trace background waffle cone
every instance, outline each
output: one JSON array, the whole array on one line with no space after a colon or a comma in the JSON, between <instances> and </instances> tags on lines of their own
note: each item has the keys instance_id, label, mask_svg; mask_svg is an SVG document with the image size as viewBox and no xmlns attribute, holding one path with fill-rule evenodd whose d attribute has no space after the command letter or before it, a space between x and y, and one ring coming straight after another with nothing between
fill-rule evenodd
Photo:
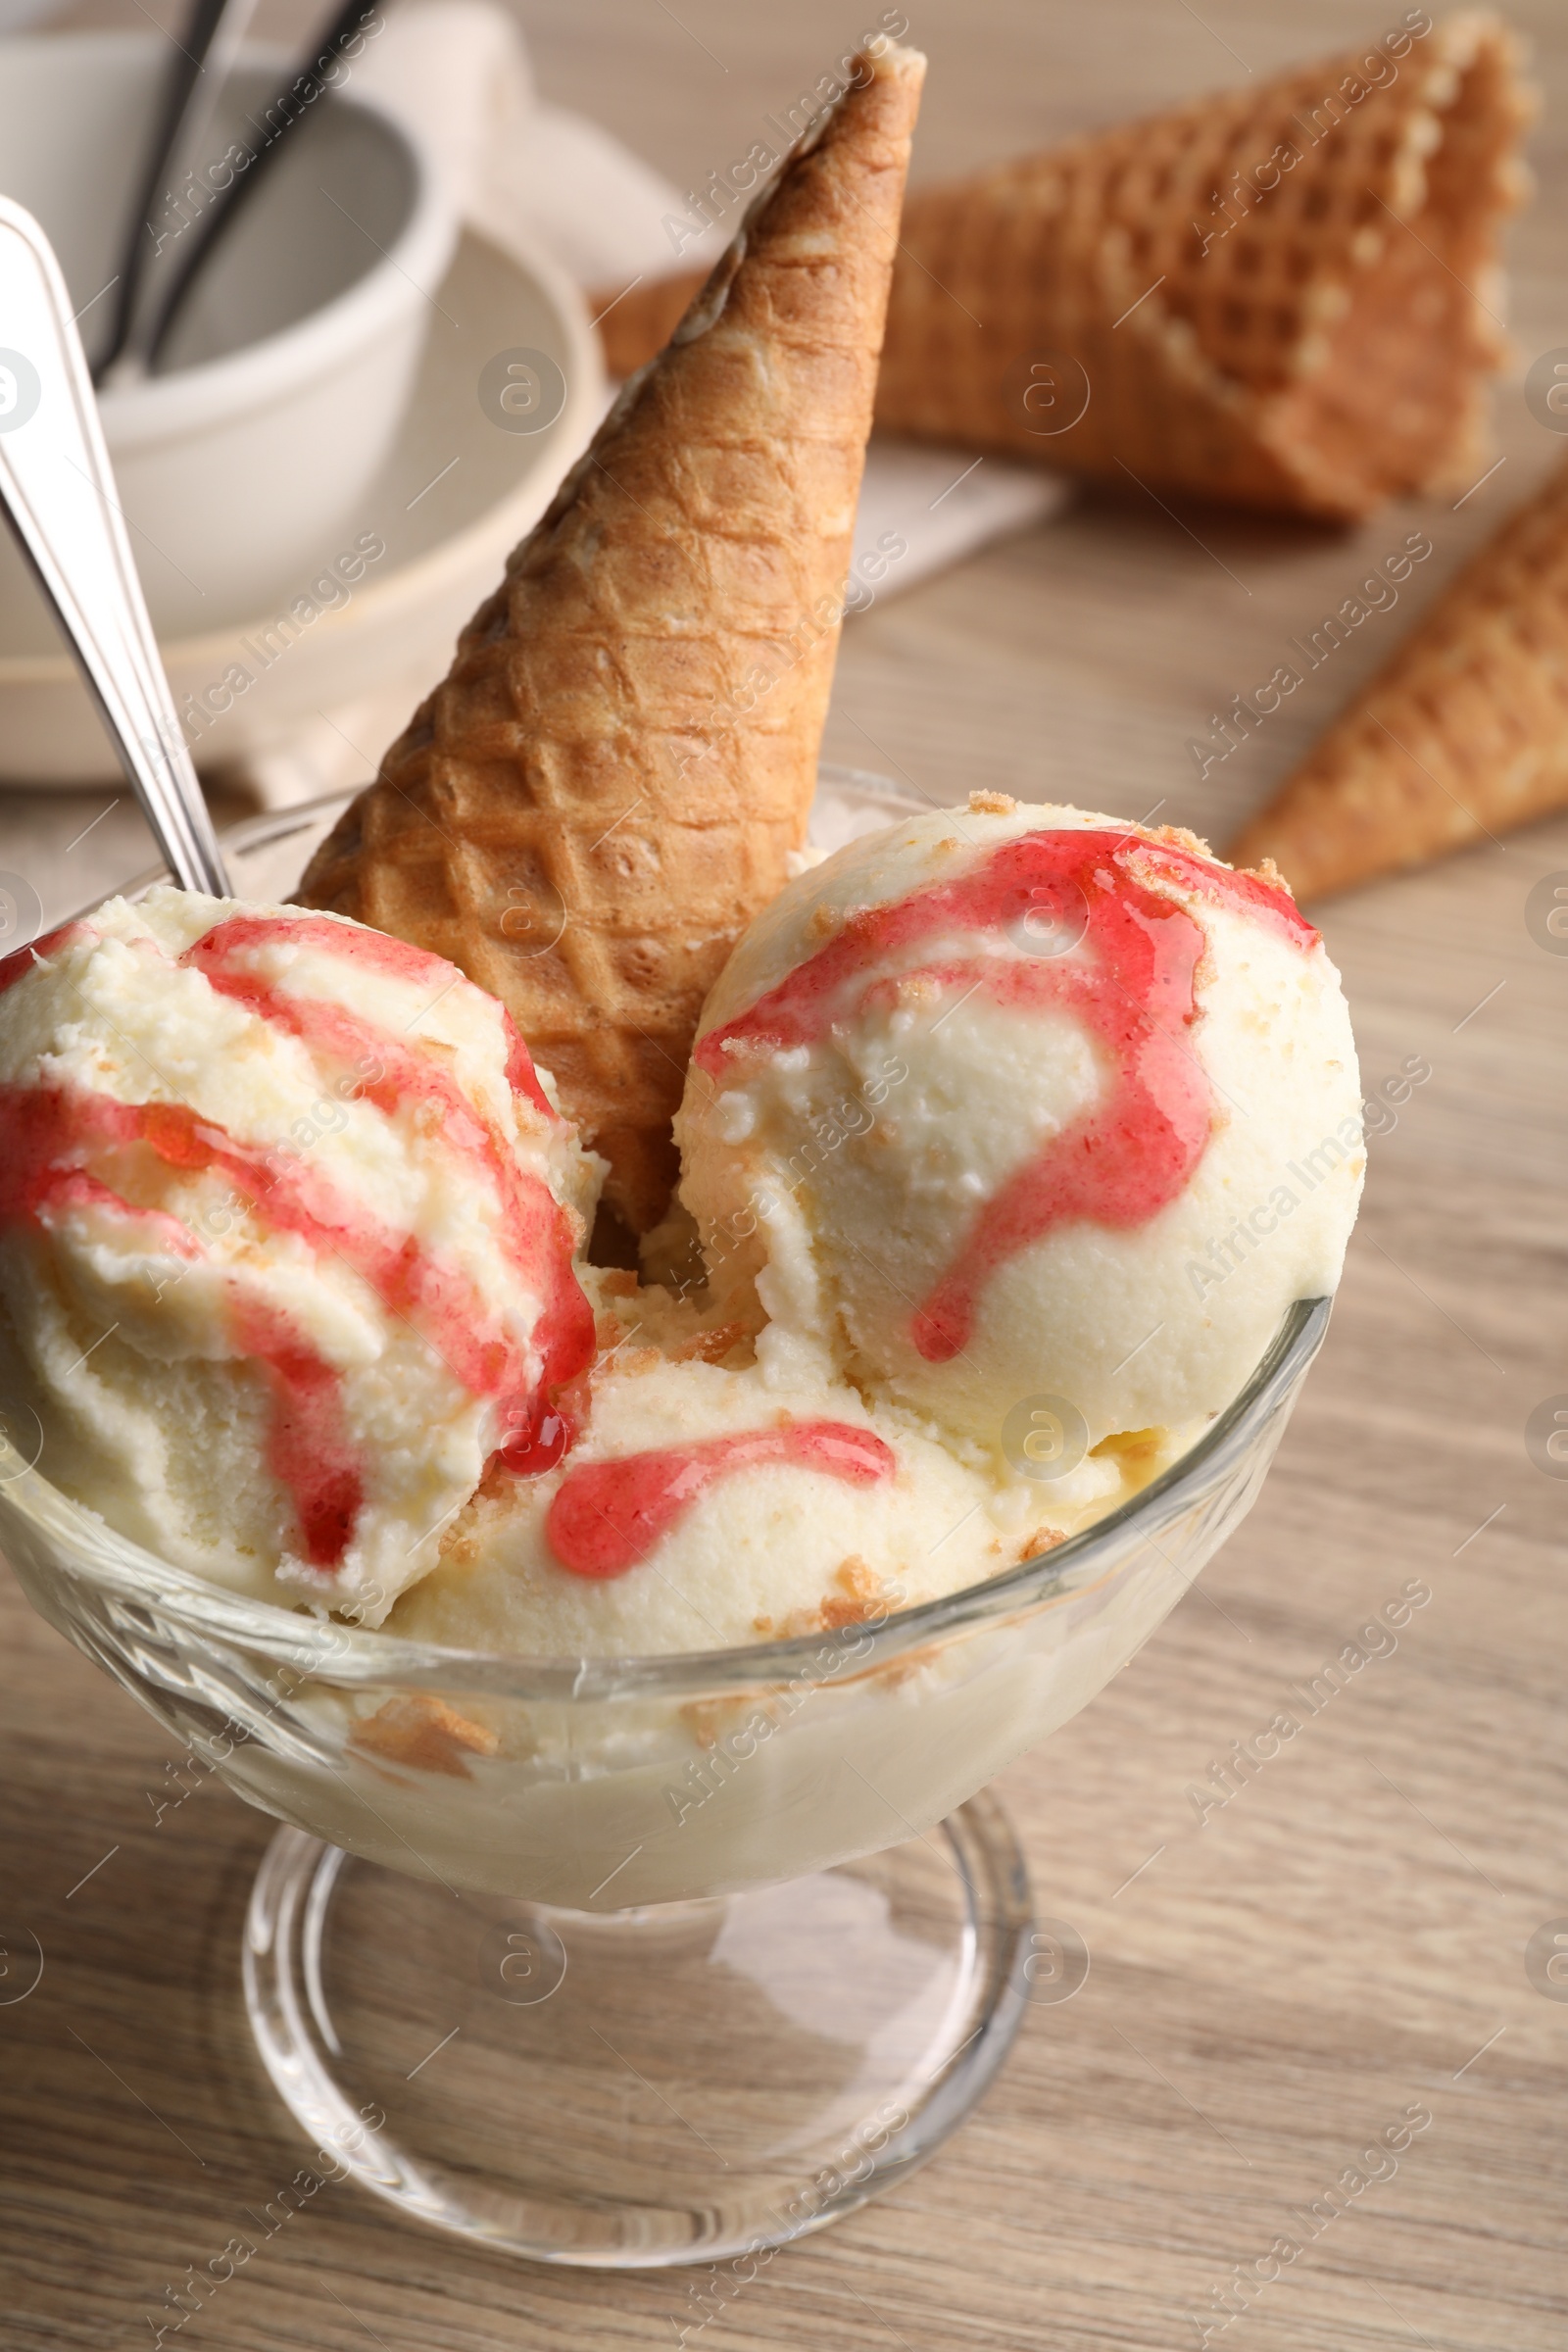
<instances>
[{"instance_id":1,"label":"background waffle cone","mask_svg":"<svg viewBox=\"0 0 1568 2352\"><path fill-rule=\"evenodd\" d=\"M686 270L662 277L638 279L623 287L608 286L588 290L585 300L596 320L607 370L613 380L630 376L662 349L707 279L706 270Z\"/></svg>"},{"instance_id":2,"label":"background waffle cone","mask_svg":"<svg viewBox=\"0 0 1568 2352\"><path fill-rule=\"evenodd\" d=\"M1568 466L1566 463L1464 568L1385 666L1338 719L1266 808L1250 822L1225 855L1241 866L1273 858L1298 898L1314 898L1439 856L1568 805Z\"/></svg>"},{"instance_id":3,"label":"background waffle cone","mask_svg":"<svg viewBox=\"0 0 1568 2352\"><path fill-rule=\"evenodd\" d=\"M1355 517L1389 496L1470 481L1484 465L1483 379L1503 354L1494 255L1497 225L1527 184L1515 152L1529 110L1510 34L1494 16L1462 13L1422 35L1359 50L955 183L912 193L906 211L877 400L877 424L897 432L1028 456L1063 469L1331 517Z\"/></svg>"},{"instance_id":4,"label":"background waffle cone","mask_svg":"<svg viewBox=\"0 0 1568 2352\"><path fill-rule=\"evenodd\" d=\"M298 896L446 956L505 1002L571 1116L612 1166L606 1197L637 1232L662 1215L677 1165L670 1131L701 1005L738 932L786 881L788 854L804 841L831 680L906 164L925 61L889 48L787 160L659 360L625 387L589 451L461 638L454 665L311 862Z\"/></svg>"}]
</instances>

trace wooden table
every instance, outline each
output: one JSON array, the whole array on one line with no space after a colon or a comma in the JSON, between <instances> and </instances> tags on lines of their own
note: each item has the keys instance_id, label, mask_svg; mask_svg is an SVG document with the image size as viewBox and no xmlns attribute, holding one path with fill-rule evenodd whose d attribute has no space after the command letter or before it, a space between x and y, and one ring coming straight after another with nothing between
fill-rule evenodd
<instances>
[{"instance_id":1,"label":"wooden table","mask_svg":"<svg viewBox=\"0 0 1568 2352\"><path fill-rule=\"evenodd\" d=\"M1522 915L1531 884L1568 866L1568 818L1326 909L1372 1085L1421 1055L1432 1070L1373 1147L1367 1199L1331 1337L1259 1507L1157 1639L1089 1712L1004 1780L1046 1910L1079 1927L1094 1968L1077 1999L1032 2012L1010 2064L969 2128L903 2190L779 2258L708 2333L713 2352L778 2345L1196 2352L1215 2297L1412 2102L1433 2124L1216 2341L1278 2352L1549 2352L1564 2343L1568 2009L1532 1985L1526 1943L1568 1908L1562 1834L1563 1493L1526 1458L1525 1418L1567 1384L1563 1227L1568 964L1532 941ZM237 1941L244 1896L270 1826L213 1786L154 1826L170 1742L3 1589L0 1898L13 1970L37 1935L46 1970L32 1997L0 2010L7 2223L0 2248L0 2342L103 2352L148 2341L147 2313L294 2170L294 2132L258 2073L238 2007ZM1528 417L1516 380L1497 396L1504 467L1466 504L1390 514L1348 538L1101 498L851 624L840 667L828 751L957 797L974 785L1166 816L1223 836L1561 446ZM330 2190L252 2262L184 2339L229 2352L444 2352L668 2345L686 2298L680 2274L600 2278L534 2271L403 2227L347 2187ZM1329 0L1107 0L1075 9L1006 0L911 0L912 32L933 58L920 166L942 172L1240 75L1378 27L1379 12ZM852 19L822 0L767 11L723 0L541 2L527 12L545 91L596 113L687 186L841 48ZM1416 522L1437 545L1419 591L1314 673L1274 721L1200 785L1186 742ZM1568 27L1548 0L1525 0L1549 102L1535 147L1543 193L1513 241L1522 358L1568 341ZM1401 1634L1252 1784L1200 1825L1188 1790L1411 1578L1432 1592ZM103 799L0 806L10 844L58 859ZM142 855L129 831L110 843L122 872Z\"/></svg>"}]
</instances>

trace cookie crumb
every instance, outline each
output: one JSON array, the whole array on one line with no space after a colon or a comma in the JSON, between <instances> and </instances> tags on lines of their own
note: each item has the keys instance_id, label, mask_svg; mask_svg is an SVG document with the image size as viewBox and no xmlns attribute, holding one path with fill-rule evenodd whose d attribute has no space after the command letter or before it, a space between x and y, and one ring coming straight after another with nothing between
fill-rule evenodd
<instances>
[{"instance_id":1,"label":"cookie crumb","mask_svg":"<svg viewBox=\"0 0 1568 2352\"><path fill-rule=\"evenodd\" d=\"M969 793L967 805L970 813L992 813L1000 815L1008 815L1016 812L1020 806L1017 800L1006 794L990 790L974 790Z\"/></svg>"},{"instance_id":2,"label":"cookie crumb","mask_svg":"<svg viewBox=\"0 0 1568 2352\"><path fill-rule=\"evenodd\" d=\"M729 1322L694 1336L673 1349L669 1360L676 1362L701 1361L717 1365L736 1348L752 1336L747 1326L740 1322Z\"/></svg>"},{"instance_id":3,"label":"cookie crumb","mask_svg":"<svg viewBox=\"0 0 1568 2352\"><path fill-rule=\"evenodd\" d=\"M1128 1464L1146 1463L1155 1458L1167 1442L1167 1433L1163 1427L1148 1427L1111 1433L1091 1449L1093 1458L1116 1458Z\"/></svg>"},{"instance_id":4,"label":"cookie crumb","mask_svg":"<svg viewBox=\"0 0 1568 2352\"><path fill-rule=\"evenodd\" d=\"M833 1581L840 1591L854 1598L864 1599L877 1597L880 1591L879 1580L861 1555L854 1554L846 1556L835 1572Z\"/></svg>"},{"instance_id":5,"label":"cookie crumb","mask_svg":"<svg viewBox=\"0 0 1568 2352\"><path fill-rule=\"evenodd\" d=\"M348 1744L401 1765L453 1777L471 1778L466 1756L495 1756L499 1746L497 1735L463 1716L440 1699L424 1693L403 1693L385 1703L373 1716L357 1722L350 1732Z\"/></svg>"},{"instance_id":6,"label":"cookie crumb","mask_svg":"<svg viewBox=\"0 0 1568 2352\"><path fill-rule=\"evenodd\" d=\"M883 1597L880 1580L861 1555L848 1555L834 1572L833 1583L842 1598L825 1595L819 1617L821 1631L836 1631L862 1623L881 1606Z\"/></svg>"},{"instance_id":7,"label":"cookie crumb","mask_svg":"<svg viewBox=\"0 0 1568 2352\"><path fill-rule=\"evenodd\" d=\"M1295 893L1287 878L1272 858L1265 856L1255 867L1242 870L1250 873L1270 887L1283 893L1294 900Z\"/></svg>"},{"instance_id":8,"label":"cookie crumb","mask_svg":"<svg viewBox=\"0 0 1568 2352\"><path fill-rule=\"evenodd\" d=\"M1211 859L1213 854L1206 842L1185 827L1165 825L1156 829L1155 838L1168 845Z\"/></svg>"}]
</instances>

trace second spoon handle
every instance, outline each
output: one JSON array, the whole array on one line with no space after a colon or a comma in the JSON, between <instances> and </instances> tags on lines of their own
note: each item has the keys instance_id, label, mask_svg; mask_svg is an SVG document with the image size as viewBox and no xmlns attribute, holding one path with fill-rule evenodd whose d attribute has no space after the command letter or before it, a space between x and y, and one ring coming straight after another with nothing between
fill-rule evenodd
<instances>
[{"instance_id":1,"label":"second spoon handle","mask_svg":"<svg viewBox=\"0 0 1568 2352\"><path fill-rule=\"evenodd\" d=\"M22 206L0 198L0 318L7 349L0 351L0 503L25 558L64 631L171 872L181 887L226 897L232 893L168 685L118 499L92 388L62 271L42 227Z\"/></svg>"},{"instance_id":2,"label":"second spoon handle","mask_svg":"<svg viewBox=\"0 0 1568 2352\"><path fill-rule=\"evenodd\" d=\"M312 62L283 83L262 111L261 121L269 125L240 175L234 178L208 209L139 325L135 348L146 368L153 368L194 284L285 148L288 133L309 117L309 109L333 86L328 74L352 41L377 25L382 0L344 0L317 46Z\"/></svg>"},{"instance_id":3,"label":"second spoon handle","mask_svg":"<svg viewBox=\"0 0 1568 2352\"><path fill-rule=\"evenodd\" d=\"M158 278L152 220L162 193L172 194L183 169L203 162L200 150L257 0L192 0L182 37L174 41L164 96L125 237L109 339L94 365L94 379L101 385L123 353L130 351L145 373L136 339L142 314L151 304L143 301L143 289Z\"/></svg>"}]
</instances>

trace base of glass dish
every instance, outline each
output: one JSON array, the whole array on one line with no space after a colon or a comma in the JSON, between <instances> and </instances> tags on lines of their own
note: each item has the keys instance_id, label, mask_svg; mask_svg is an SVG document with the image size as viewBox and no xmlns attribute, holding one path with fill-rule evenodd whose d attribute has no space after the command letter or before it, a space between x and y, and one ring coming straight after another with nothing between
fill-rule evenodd
<instances>
[{"instance_id":1,"label":"base of glass dish","mask_svg":"<svg viewBox=\"0 0 1568 2352\"><path fill-rule=\"evenodd\" d=\"M421 2222L530 2259L599 2269L725 2263L713 2279L691 2283L693 2325L758 2275L760 2256L882 2193L931 2156L975 2105L1011 2045L1029 1990L1031 1908L1024 1861L1002 1807L982 1793L926 1838L786 1884L706 1900L594 1914L464 1892L391 1872L287 1828L271 1841L251 1898L243 1962L248 2016L270 2080L313 2144L316 2176L353 2179Z\"/></svg>"}]
</instances>

